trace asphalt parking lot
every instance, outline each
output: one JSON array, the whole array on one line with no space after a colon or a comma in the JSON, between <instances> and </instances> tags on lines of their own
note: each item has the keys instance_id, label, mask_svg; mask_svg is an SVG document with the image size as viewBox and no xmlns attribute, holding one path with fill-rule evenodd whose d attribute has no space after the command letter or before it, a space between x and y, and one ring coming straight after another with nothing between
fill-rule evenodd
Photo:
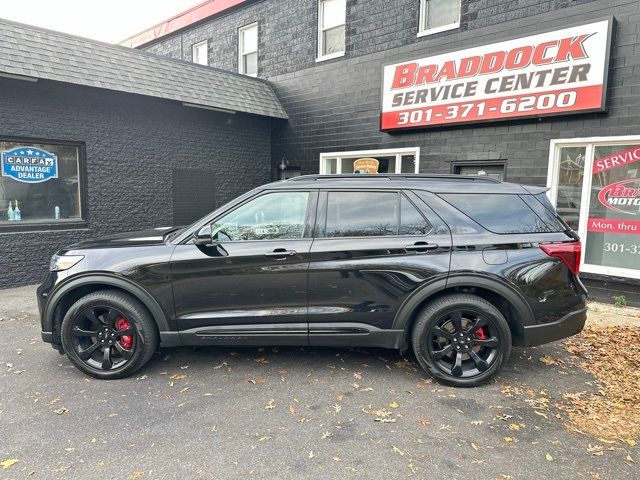
<instances>
[{"instance_id":1,"label":"asphalt parking lot","mask_svg":"<svg viewBox=\"0 0 640 480\"><path fill-rule=\"evenodd\" d=\"M595 391L592 376L567 362L551 366L538 360L546 355L560 360L568 355L559 343L532 349L515 349L506 370L493 384L473 389L454 389L432 382L410 358L383 349L273 348L223 349L219 348L162 350L135 378L109 382L90 379L75 369L67 359L40 341L38 319L27 290L0 292L0 462L14 459L0 467L0 478L154 479L281 478L424 478L515 479L638 478L638 447L612 446L566 428L563 413L554 406L568 392ZM603 446L596 455L595 444Z\"/></svg>"}]
</instances>

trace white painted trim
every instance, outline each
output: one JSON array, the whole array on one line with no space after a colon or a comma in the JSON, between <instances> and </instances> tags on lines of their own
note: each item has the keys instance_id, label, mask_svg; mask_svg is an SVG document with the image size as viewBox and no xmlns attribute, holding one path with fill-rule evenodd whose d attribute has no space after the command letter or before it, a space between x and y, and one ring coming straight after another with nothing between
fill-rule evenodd
<instances>
[{"instance_id":1,"label":"white painted trim","mask_svg":"<svg viewBox=\"0 0 640 480\"><path fill-rule=\"evenodd\" d=\"M336 165L337 171L341 173L342 159L347 159L371 156L387 156L396 155L395 175L401 173L401 164L400 160L402 155L414 155L416 159L414 173L419 173L420 155L420 147L407 147L409 148L385 149L352 151L330 152L320 153L320 157L319 170L320 174L328 174L325 167L326 163L326 159L333 158L337 158Z\"/></svg>"},{"instance_id":2,"label":"white painted trim","mask_svg":"<svg viewBox=\"0 0 640 480\"><path fill-rule=\"evenodd\" d=\"M243 26L238 29L238 72L241 74L250 76L257 77L257 72L254 74L246 74L244 71L244 67L243 56L245 55L244 51L243 32L250 29L255 28L256 30L256 50L248 53L254 53L258 54L258 48L259 40L258 36L259 32L258 27L258 22L254 22L254 23Z\"/></svg>"},{"instance_id":3,"label":"white painted trim","mask_svg":"<svg viewBox=\"0 0 640 480\"><path fill-rule=\"evenodd\" d=\"M427 36L445 31L456 29L460 27L460 21L453 23L430 29L424 30L418 32L417 37L422 37Z\"/></svg>"},{"instance_id":4,"label":"white painted trim","mask_svg":"<svg viewBox=\"0 0 640 480\"><path fill-rule=\"evenodd\" d=\"M420 0L420 7L418 31L417 37L422 37L454 29L459 28L460 24L461 8L461 2L462 1L458 0L459 7L458 12L458 20L450 24L439 26L441 27L429 28L423 29L423 24L424 26L426 22L427 6L428 0Z\"/></svg>"},{"instance_id":5,"label":"white painted trim","mask_svg":"<svg viewBox=\"0 0 640 480\"><path fill-rule=\"evenodd\" d=\"M342 52L338 52L316 58L315 62L317 63L336 58L343 57L345 56L345 52L343 50Z\"/></svg>"},{"instance_id":6,"label":"white painted trim","mask_svg":"<svg viewBox=\"0 0 640 480\"><path fill-rule=\"evenodd\" d=\"M629 269L584 263L587 244L587 227L589 211L589 205L593 175L591 174L593 166L595 147L599 145L626 145L630 143L640 143L640 135L627 135L625 136L572 138L568 139L551 139L550 144L547 184L549 188L548 196L555 207L557 198L559 167L558 151L561 147L585 145L586 149L583 181L581 197L579 228L577 232L581 239L583 248L580 271L588 273L599 274L627 278L640 279L640 270Z\"/></svg>"}]
</instances>

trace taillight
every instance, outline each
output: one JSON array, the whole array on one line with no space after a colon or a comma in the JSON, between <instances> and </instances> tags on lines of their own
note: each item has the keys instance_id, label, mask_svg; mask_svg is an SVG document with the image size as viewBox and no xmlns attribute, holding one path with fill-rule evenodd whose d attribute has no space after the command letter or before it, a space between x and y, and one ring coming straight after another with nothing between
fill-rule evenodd
<instances>
[{"instance_id":1,"label":"taillight","mask_svg":"<svg viewBox=\"0 0 640 480\"><path fill-rule=\"evenodd\" d=\"M563 262L573 274L578 275L580 266L581 254L581 243L579 242L557 243L548 243L540 244L540 248L549 256L558 258L563 261Z\"/></svg>"}]
</instances>

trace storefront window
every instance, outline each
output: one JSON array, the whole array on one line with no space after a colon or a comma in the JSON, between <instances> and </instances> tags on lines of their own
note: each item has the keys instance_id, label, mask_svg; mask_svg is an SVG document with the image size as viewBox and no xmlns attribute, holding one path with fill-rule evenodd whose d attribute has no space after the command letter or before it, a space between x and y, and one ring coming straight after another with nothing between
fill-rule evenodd
<instances>
[{"instance_id":1,"label":"storefront window","mask_svg":"<svg viewBox=\"0 0 640 480\"><path fill-rule=\"evenodd\" d=\"M76 145L26 141L0 140L0 149L2 156L2 175L0 179L0 229L20 228L32 224L64 224L65 222L81 220L80 169L80 147Z\"/></svg>"},{"instance_id":2,"label":"storefront window","mask_svg":"<svg viewBox=\"0 0 640 480\"><path fill-rule=\"evenodd\" d=\"M585 163L586 146L572 146L570 147L560 147L559 152L558 180L556 210L559 214L572 229L578 230L583 180Z\"/></svg>"},{"instance_id":3,"label":"storefront window","mask_svg":"<svg viewBox=\"0 0 640 480\"><path fill-rule=\"evenodd\" d=\"M579 234L583 242L583 271L634 278L640 278L640 138L623 137L624 139L600 139L596 141L580 140L552 142L553 153L550 166L549 186L551 200L555 202L558 212Z\"/></svg>"},{"instance_id":4,"label":"storefront window","mask_svg":"<svg viewBox=\"0 0 640 480\"><path fill-rule=\"evenodd\" d=\"M419 157L419 148L403 148L396 150L380 150L347 152L325 153L321 154L320 169L320 174L349 174L354 173L354 162L357 160L367 158L378 160L378 173L383 174L418 173L419 169L417 160Z\"/></svg>"}]
</instances>

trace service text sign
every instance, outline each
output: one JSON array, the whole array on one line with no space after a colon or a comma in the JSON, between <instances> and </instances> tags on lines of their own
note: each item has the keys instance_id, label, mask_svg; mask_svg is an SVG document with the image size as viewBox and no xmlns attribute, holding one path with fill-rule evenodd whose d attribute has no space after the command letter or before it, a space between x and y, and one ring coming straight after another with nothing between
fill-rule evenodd
<instances>
[{"instance_id":1,"label":"service text sign","mask_svg":"<svg viewBox=\"0 0 640 480\"><path fill-rule=\"evenodd\" d=\"M605 107L605 95L612 20L605 20L516 39L401 63L385 67L382 104L381 129L386 131L406 128L437 126L492 120L553 115L590 111L603 111Z\"/></svg>"}]
</instances>

